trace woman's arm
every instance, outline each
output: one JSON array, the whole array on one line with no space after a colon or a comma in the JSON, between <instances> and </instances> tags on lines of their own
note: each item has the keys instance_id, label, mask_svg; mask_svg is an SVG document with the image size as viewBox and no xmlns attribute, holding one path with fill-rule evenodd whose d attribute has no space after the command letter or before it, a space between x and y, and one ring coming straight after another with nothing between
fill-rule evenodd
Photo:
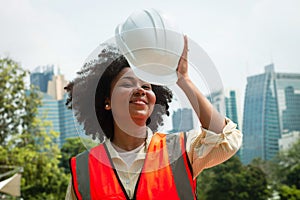
<instances>
[{"instance_id":1,"label":"woman's arm","mask_svg":"<svg viewBox=\"0 0 300 200\"><path fill-rule=\"evenodd\" d=\"M187 151L193 170L193 175L195 179L198 176L200 172L207 168L209 168L224 162L236 153L240 147L242 142L242 135L240 131L236 129L236 124L223 116L217 111L203 94L199 90L191 80L188 74L188 60L187 62L188 47L187 36L184 37L185 43L183 52L177 68L178 77L177 84L184 92L188 98L202 125L202 129L201 132L195 132L187 134Z\"/></svg>"},{"instance_id":2,"label":"woman's arm","mask_svg":"<svg viewBox=\"0 0 300 200\"><path fill-rule=\"evenodd\" d=\"M221 133L226 124L225 119L216 109L214 109L212 105L208 100L199 90L191 80L188 74L188 63L187 59L188 49L188 41L187 36L184 36L184 49L180 60L178 65L177 72L178 77L177 84L184 92L188 98L201 123L203 128L207 129L216 133Z\"/></svg>"},{"instance_id":3,"label":"woman's arm","mask_svg":"<svg viewBox=\"0 0 300 200\"><path fill-rule=\"evenodd\" d=\"M236 124L231 121L230 119L226 119L226 125L221 133L217 134L211 131L203 129L200 131L193 130L187 133L187 138L186 149L188 154L189 160L191 164L193 173L193 177L195 178L205 169L210 168L223 162L227 160L235 154L242 145L242 134L237 128Z\"/></svg>"}]
</instances>

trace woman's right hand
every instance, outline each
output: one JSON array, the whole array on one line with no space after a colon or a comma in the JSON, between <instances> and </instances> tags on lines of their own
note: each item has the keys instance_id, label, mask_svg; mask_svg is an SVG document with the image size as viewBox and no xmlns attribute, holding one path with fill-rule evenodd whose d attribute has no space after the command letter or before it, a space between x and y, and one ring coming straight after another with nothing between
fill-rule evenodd
<instances>
[{"instance_id":1,"label":"woman's right hand","mask_svg":"<svg viewBox=\"0 0 300 200\"><path fill-rule=\"evenodd\" d=\"M177 72L178 79L177 82L178 82L182 79L189 79L188 72L188 61L187 57L188 51L188 39L186 35L184 37L184 48L180 59L178 63Z\"/></svg>"}]
</instances>

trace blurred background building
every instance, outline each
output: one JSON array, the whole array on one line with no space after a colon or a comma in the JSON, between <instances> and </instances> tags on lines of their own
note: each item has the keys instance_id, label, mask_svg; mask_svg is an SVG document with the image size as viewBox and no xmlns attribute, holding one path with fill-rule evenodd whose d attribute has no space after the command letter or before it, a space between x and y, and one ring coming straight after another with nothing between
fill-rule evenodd
<instances>
[{"instance_id":1,"label":"blurred background building","mask_svg":"<svg viewBox=\"0 0 300 200\"><path fill-rule=\"evenodd\" d=\"M299 99L300 93L300 74L290 73L276 73L274 70L274 64L269 65L265 66L265 73L248 77L245 93L243 121L243 132L244 136L243 141L242 163L246 164L250 163L252 159L258 157L264 160L270 160L279 152L279 144L278 142L281 137L293 131L300 131L300 103Z\"/></svg>"},{"instance_id":2,"label":"blurred background building","mask_svg":"<svg viewBox=\"0 0 300 200\"><path fill-rule=\"evenodd\" d=\"M181 108L183 109L179 109L173 112L172 117L172 122L173 128L171 132L185 132L193 129L194 128L193 117L193 113L192 109L188 108Z\"/></svg>"},{"instance_id":3,"label":"blurred background building","mask_svg":"<svg viewBox=\"0 0 300 200\"><path fill-rule=\"evenodd\" d=\"M54 71L54 66L41 66L32 71L30 77L30 83L37 87L41 90L42 102L42 106L38 108L38 114L43 120L51 122L53 130L60 133L60 135L56 142L57 142L60 148L64 143L66 138L74 137L78 137L72 110L67 109L65 105L67 95L63 89L67 82L64 77L58 69L56 75Z\"/></svg>"},{"instance_id":4,"label":"blurred background building","mask_svg":"<svg viewBox=\"0 0 300 200\"><path fill-rule=\"evenodd\" d=\"M37 86L40 90L42 92L47 94L48 82L53 79L52 78L54 74L54 65L48 65L46 66L39 66L33 70L30 74L30 83L33 85Z\"/></svg>"}]
</instances>

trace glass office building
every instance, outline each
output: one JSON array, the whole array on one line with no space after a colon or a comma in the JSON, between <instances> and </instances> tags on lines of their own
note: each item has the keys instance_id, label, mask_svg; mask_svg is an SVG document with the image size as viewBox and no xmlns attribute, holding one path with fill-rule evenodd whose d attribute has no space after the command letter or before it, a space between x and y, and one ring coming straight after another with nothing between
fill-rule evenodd
<instances>
[{"instance_id":1,"label":"glass office building","mask_svg":"<svg viewBox=\"0 0 300 200\"><path fill-rule=\"evenodd\" d=\"M67 138L78 137L78 135L75 123L75 119L73 115L73 111L67 108L65 104L66 102L67 94L65 94L64 97L64 99L58 101L59 114L60 130L60 146L61 146L65 143L65 139Z\"/></svg>"},{"instance_id":2,"label":"glass office building","mask_svg":"<svg viewBox=\"0 0 300 200\"><path fill-rule=\"evenodd\" d=\"M50 122L51 124L51 129L55 131L60 133L60 127L59 114L58 101L57 101L51 96L45 93L43 93L41 92L40 94L42 98L42 106L38 107L38 117L43 121ZM57 138L56 143L60 144L60 138Z\"/></svg>"},{"instance_id":3,"label":"glass office building","mask_svg":"<svg viewBox=\"0 0 300 200\"><path fill-rule=\"evenodd\" d=\"M278 73L280 74L276 74L276 80L275 82L278 99L279 104L278 105L279 112L279 116L282 120L280 121L280 125L282 133L282 134L289 133L293 131L300 131L300 74L282 73Z\"/></svg>"},{"instance_id":4,"label":"glass office building","mask_svg":"<svg viewBox=\"0 0 300 200\"><path fill-rule=\"evenodd\" d=\"M243 132L244 136L243 141L243 145L242 160L244 164L248 164L255 158L261 158L264 160L269 160L277 154L279 149L278 141L284 133L298 128L295 124L299 124L300 122L298 117L300 112L299 107L300 76L300 74L282 73L275 73L273 64L272 64L265 67L265 73L248 77L245 95L243 122ZM288 118L294 122L290 124L286 122Z\"/></svg>"},{"instance_id":5,"label":"glass office building","mask_svg":"<svg viewBox=\"0 0 300 200\"><path fill-rule=\"evenodd\" d=\"M51 122L53 130L60 133L60 134L59 138L55 141L61 148L64 143L66 138L76 137L78 136L76 128L72 110L67 109L65 105L67 95L65 95L65 98L61 100L57 100L55 99L51 96L45 93L41 93L42 97L42 104L43 105L38 108L38 116L43 120L49 122Z\"/></svg>"},{"instance_id":6,"label":"glass office building","mask_svg":"<svg viewBox=\"0 0 300 200\"><path fill-rule=\"evenodd\" d=\"M64 92L63 88L68 82L64 80L64 76L60 74L54 76L54 66L46 66L44 67L38 67L31 73L30 78L31 84L37 86L41 91L42 101L42 105L38 109L38 115L42 120L46 121L51 122L53 130L60 133L59 137L56 141L61 148L64 143L66 138L74 137L78 136L74 118L73 115L73 111L68 109L65 104L67 96Z\"/></svg>"},{"instance_id":7,"label":"glass office building","mask_svg":"<svg viewBox=\"0 0 300 200\"><path fill-rule=\"evenodd\" d=\"M238 128L240 128L239 106L237 105L239 105L237 96L237 92L234 90L229 90L227 95L225 95L225 103L226 113L226 117L230 118L234 123L236 123Z\"/></svg>"},{"instance_id":8,"label":"glass office building","mask_svg":"<svg viewBox=\"0 0 300 200\"><path fill-rule=\"evenodd\" d=\"M173 128L170 132L170 133L186 131L192 130L194 128L193 117L193 113L192 109L188 108L183 108L181 109L177 109L177 110L173 112L172 117L172 122Z\"/></svg>"},{"instance_id":9,"label":"glass office building","mask_svg":"<svg viewBox=\"0 0 300 200\"><path fill-rule=\"evenodd\" d=\"M35 69L31 72L30 77L30 83L35 86L39 88L41 92L47 93L48 85L48 81L52 80L52 78L54 75L54 66L52 65L50 66L40 66Z\"/></svg>"}]
</instances>

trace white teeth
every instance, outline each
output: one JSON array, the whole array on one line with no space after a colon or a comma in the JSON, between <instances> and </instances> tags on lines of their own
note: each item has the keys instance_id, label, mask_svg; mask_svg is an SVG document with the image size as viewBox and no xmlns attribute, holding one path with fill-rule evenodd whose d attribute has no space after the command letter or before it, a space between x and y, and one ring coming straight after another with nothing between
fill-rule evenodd
<instances>
[{"instance_id":1,"label":"white teeth","mask_svg":"<svg viewBox=\"0 0 300 200\"><path fill-rule=\"evenodd\" d=\"M134 103L139 104L145 104L145 102L141 101L134 101Z\"/></svg>"}]
</instances>

